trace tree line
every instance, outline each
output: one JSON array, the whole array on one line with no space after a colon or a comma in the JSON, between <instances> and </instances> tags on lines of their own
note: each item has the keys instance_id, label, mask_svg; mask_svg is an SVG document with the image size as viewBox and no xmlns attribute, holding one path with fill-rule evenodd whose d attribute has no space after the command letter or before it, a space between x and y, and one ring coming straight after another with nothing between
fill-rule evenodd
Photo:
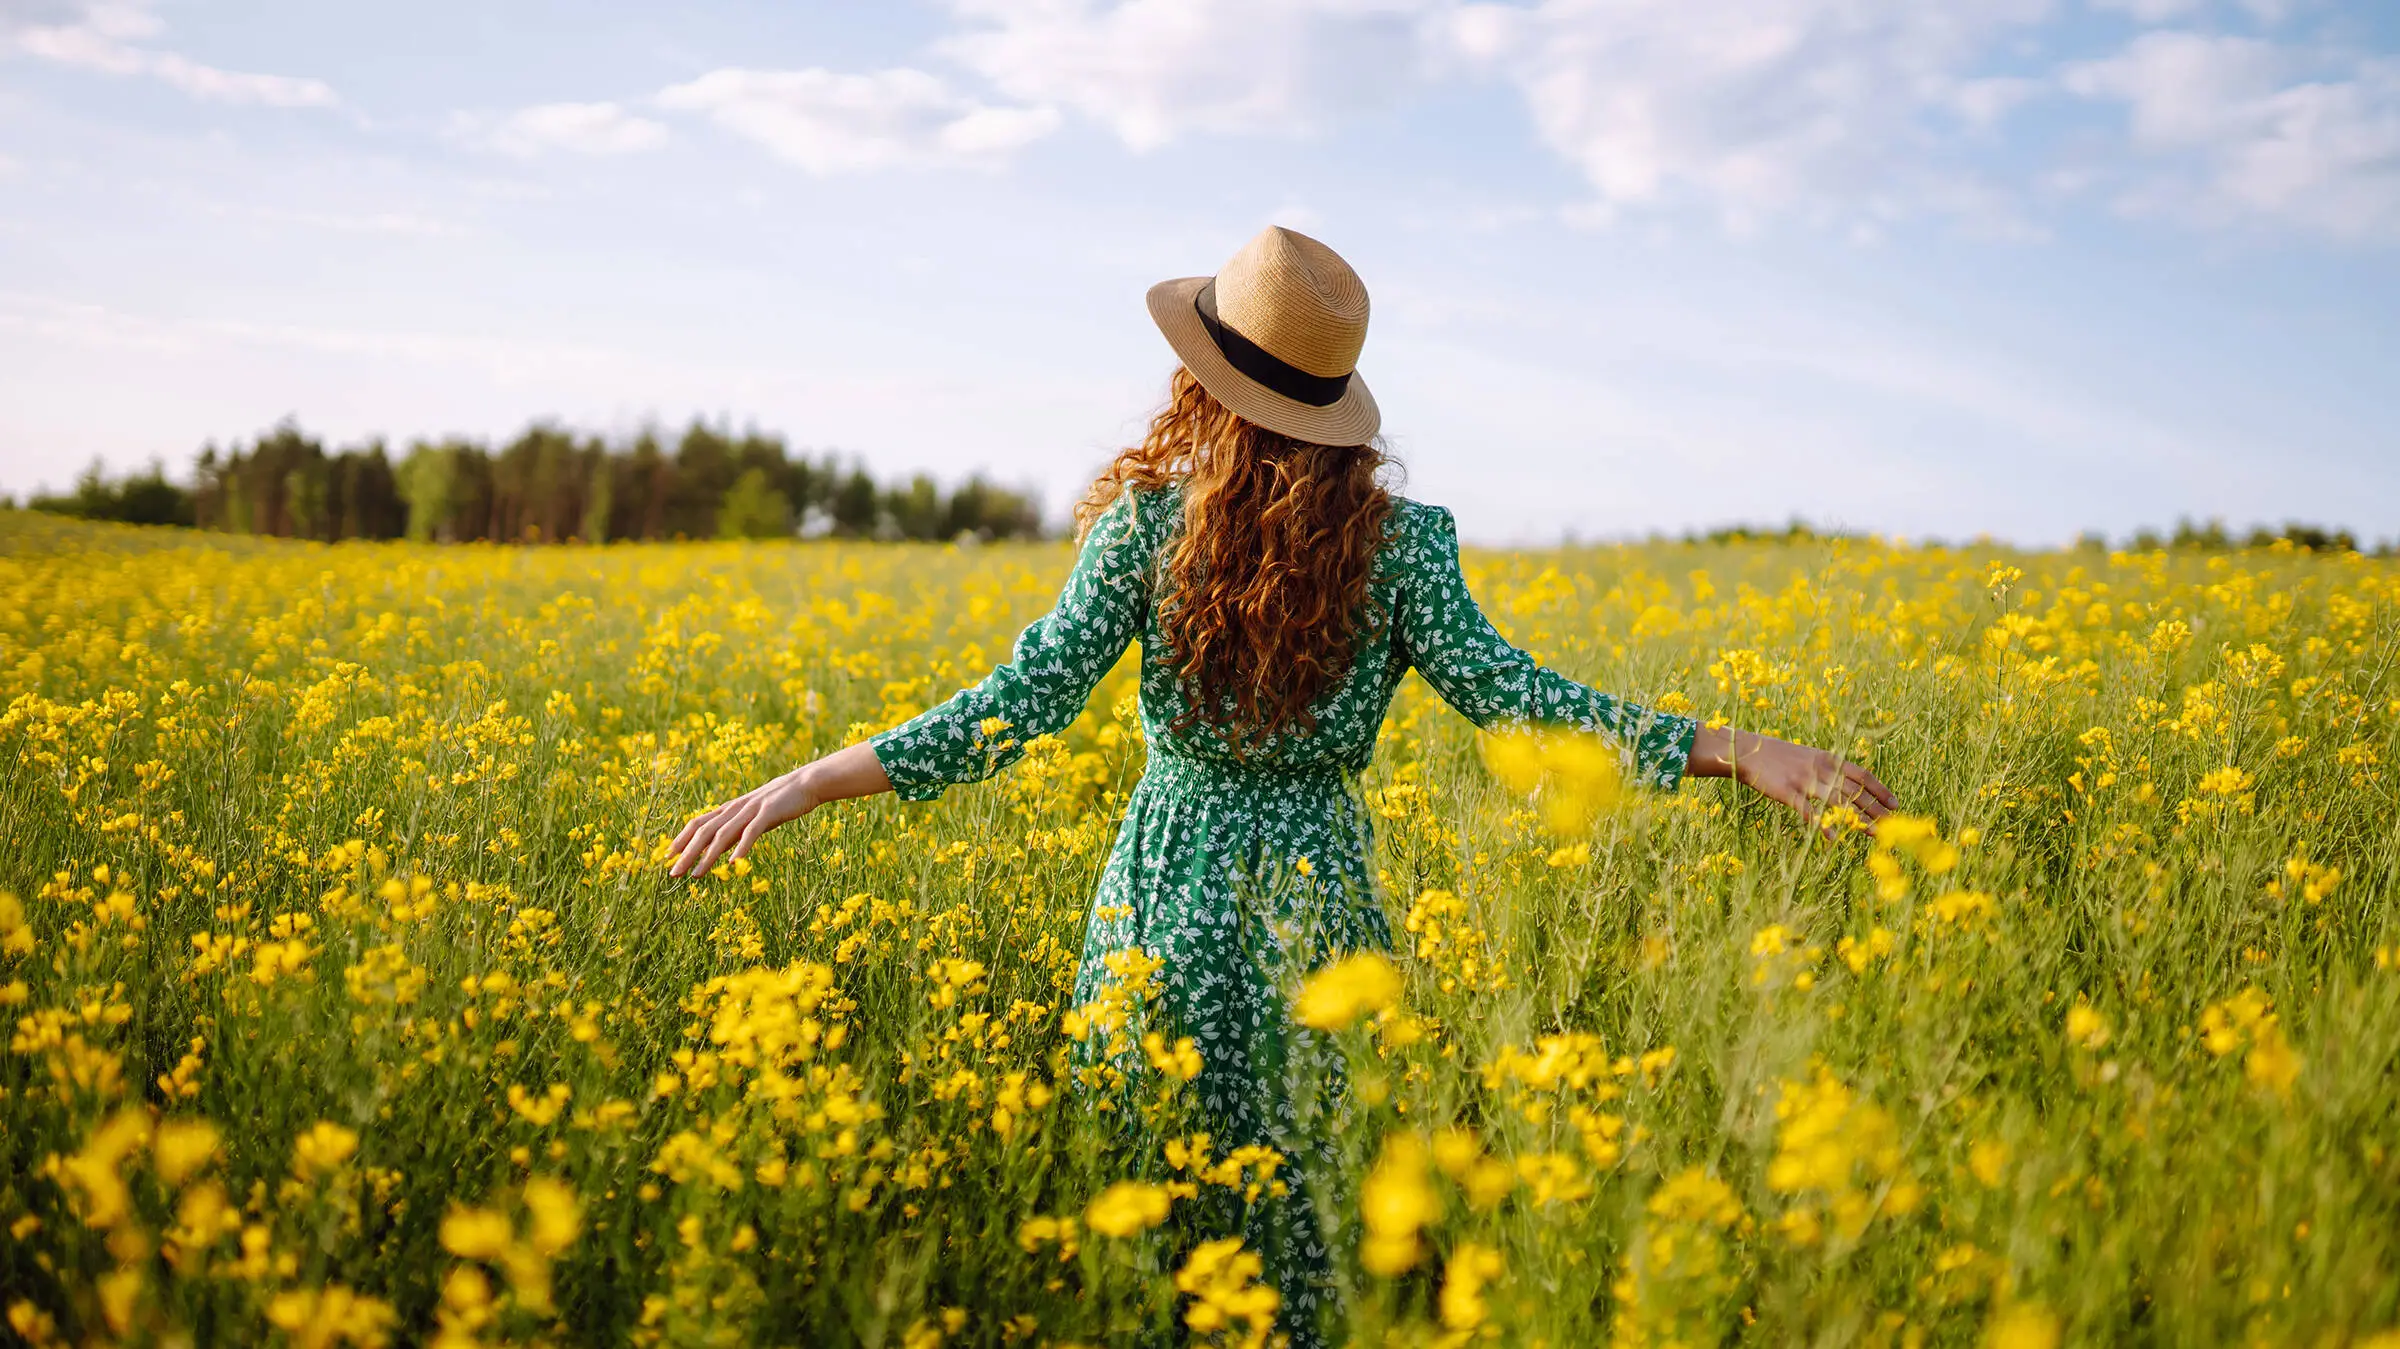
<instances>
[{"instance_id":1,"label":"tree line","mask_svg":"<svg viewBox=\"0 0 2400 1349\"><path fill-rule=\"evenodd\" d=\"M330 541L350 539L529 542L805 537L941 540L1040 537L1044 523L1034 498L975 477L947 490L923 473L899 483L881 483L858 461L790 451L780 437L750 430L737 436L696 420L670 443L651 430L620 444L539 422L498 448L462 438L415 442L395 458L380 440L335 450L288 419L250 442L200 451L187 484L170 479L162 466L112 479L95 463L68 494L35 496L30 508L86 518Z\"/></svg>"},{"instance_id":2,"label":"tree line","mask_svg":"<svg viewBox=\"0 0 2400 1349\"><path fill-rule=\"evenodd\" d=\"M2382 539L2368 546L2352 530L2289 520L2279 526L2256 524L2237 532L2220 519L2199 522L2184 516L2169 534L2147 526L2126 537L2122 545L2131 552L2157 551L2220 552L2241 549L2266 549L2282 542L2309 552L2361 552L2377 557L2400 556L2400 540ZM1741 543L1802 543L1867 537L1863 531L1821 528L1796 517L1782 526L1741 523L1685 532L1676 540L1687 545ZM2113 547L2107 535L2091 530L2079 535L2074 546L2085 551L2107 552ZM1916 542L1939 546L1944 540L1922 537Z\"/></svg>"}]
</instances>

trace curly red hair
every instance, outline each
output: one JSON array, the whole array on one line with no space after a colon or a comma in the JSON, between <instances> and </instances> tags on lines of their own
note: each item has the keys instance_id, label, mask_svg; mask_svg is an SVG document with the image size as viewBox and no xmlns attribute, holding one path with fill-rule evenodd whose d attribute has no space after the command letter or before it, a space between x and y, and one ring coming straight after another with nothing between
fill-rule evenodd
<instances>
[{"instance_id":1,"label":"curly red hair","mask_svg":"<svg viewBox=\"0 0 2400 1349\"><path fill-rule=\"evenodd\" d=\"M1141 443L1120 453L1096 481L1076 512L1080 536L1125 489L1179 487L1185 494L1183 527L1164 564L1160 622L1187 695L1177 728L1205 723L1224 732L1236 754L1286 728L1314 731L1312 704L1346 674L1362 638L1386 621L1370 585L1393 502L1382 478L1389 461L1377 444L1326 447L1263 429L1226 408L1181 367Z\"/></svg>"}]
</instances>

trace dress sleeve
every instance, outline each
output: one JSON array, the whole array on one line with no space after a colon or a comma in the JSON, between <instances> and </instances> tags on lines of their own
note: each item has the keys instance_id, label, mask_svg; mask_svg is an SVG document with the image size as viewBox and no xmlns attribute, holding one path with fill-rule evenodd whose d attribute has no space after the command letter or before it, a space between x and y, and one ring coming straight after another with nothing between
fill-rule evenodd
<instances>
[{"instance_id":1,"label":"dress sleeve","mask_svg":"<svg viewBox=\"0 0 2400 1349\"><path fill-rule=\"evenodd\" d=\"M1116 663L1141 629L1149 605L1148 558L1133 491L1127 490L1095 521L1053 610L1027 627L1016 641L1011 661L994 669L983 681L904 723L873 736L869 743L899 796L910 801L935 800L947 786L983 780L1018 760L1031 740L1062 730L1080 713L1098 681Z\"/></svg>"},{"instance_id":2,"label":"dress sleeve","mask_svg":"<svg viewBox=\"0 0 2400 1349\"><path fill-rule=\"evenodd\" d=\"M1693 718L1646 709L1591 688L1544 667L1495 631L1469 591L1460 567L1455 522L1446 508L1421 507L1428 518L1408 542L1396 622L1397 635L1409 659L1448 704L1482 728L1561 724L1610 737L1629 755L1634 777L1660 790L1674 791L1684 774L1699 725Z\"/></svg>"}]
</instances>

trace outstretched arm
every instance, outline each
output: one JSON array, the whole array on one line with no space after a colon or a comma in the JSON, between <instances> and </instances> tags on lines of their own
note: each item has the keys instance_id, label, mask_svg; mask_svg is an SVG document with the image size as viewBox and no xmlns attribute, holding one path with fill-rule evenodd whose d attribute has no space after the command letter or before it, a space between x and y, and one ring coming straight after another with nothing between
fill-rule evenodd
<instances>
[{"instance_id":1,"label":"outstretched arm","mask_svg":"<svg viewBox=\"0 0 2400 1349\"><path fill-rule=\"evenodd\" d=\"M1031 740L1063 729L1080 711L1100 679L1126 651L1148 613L1147 549L1133 493L1127 492L1096 520L1053 611L1024 629L1010 661L940 705L894 728L772 780L693 819L675 838L672 875L705 874L721 856L744 857L761 834L830 801L891 790L910 800L931 800L949 785L980 780L1017 761Z\"/></svg>"},{"instance_id":2,"label":"outstretched arm","mask_svg":"<svg viewBox=\"0 0 2400 1349\"><path fill-rule=\"evenodd\" d=\"M1672 791L1683 776L1730 777L1815 821L1829 805L1848 805L1870 824L1898 806L1891 791L1867 769L1829 752L1758 734L1702 725L1691 718L1652 711L1599 692L1546 668L1499 635L1474 601L1459 567L1455 526L1448 512L1435 507L1431 526L1416 541L1399 617L1402 637L1417 668L1448 703L1481 727L1511 724L1565 724L1607 734L1625 747L1642 781Z\"/></svg>"},{"instance_id":3,"label":"outstretched arm","mask_svg":"<svg viewBox=\"0 0 2400 1349\"><path fill-rule=\"evenodd\" d=\"M1684 774L1699 725L1691 718L1644 708L1586 686L1544 666L1500 635L1471 596L1460 568L1455 526L1447 509L1427 508L1430 512L1404 541L1403 578L1395 620L1399 639L1409 660L1449 705L1480 727L1567 726L1607 736L1625 750L1637 778L1661 790L1673 791Z\"/></svg>"}]
</instances>

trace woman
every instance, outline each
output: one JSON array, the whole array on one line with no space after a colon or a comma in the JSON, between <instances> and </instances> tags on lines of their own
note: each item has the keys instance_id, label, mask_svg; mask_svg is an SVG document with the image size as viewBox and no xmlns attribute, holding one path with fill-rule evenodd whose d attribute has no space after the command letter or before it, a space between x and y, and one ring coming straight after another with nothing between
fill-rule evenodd
<instances>
[{"instance_id":1,"label":"woman","mask_svg":"<svg viewBox=\"0 0 2400 1349\"><path fill-rule=\"evenodd\" d=\"M1310 968L1349 950L1391 945L1367 866L1368 821L1353 790L1399 682L1411 667L1478 727L1569 726L1615 741L1643 783L1672 792L1684 776L1728 776L1811 817L1827 801L1849 805L1871 823L1894 806L1892 794L1867 770L1822 751L1642 709L1544 669L1493 631L1467 591L1449 512L1388 494L1379 482L1378 409L1354 368L1366 331L1368 296L1352 269L1319 241L1269 227L1213 277L1164 282L1149 293L1150 312L1183 363L1142 444L1119 455L1078 509L1083 548L1054 610L1022 633L1011 663L911 721L783 775L690 821L674 841L674 875L700 874L825 802L889 791L920 801L1013 763L1027 741L1066 727L1131 641L1142 642L1140 708L1149 757L1099 885L1076 988L1079 1005L1098 993L1107 957L1136 945L1162 961L1164 1035L1193 1035L1203 1058L1197 1101L1220 1145L1302 1146L1283 1072L1286 1013L1252 953L1281 941L1263 926L1306 909L1307 949L1282 953ZM1304 1196L1251 1223L1301 1339L1325 1297L1326 1250Z\"/></svg>"}]
</instances>

